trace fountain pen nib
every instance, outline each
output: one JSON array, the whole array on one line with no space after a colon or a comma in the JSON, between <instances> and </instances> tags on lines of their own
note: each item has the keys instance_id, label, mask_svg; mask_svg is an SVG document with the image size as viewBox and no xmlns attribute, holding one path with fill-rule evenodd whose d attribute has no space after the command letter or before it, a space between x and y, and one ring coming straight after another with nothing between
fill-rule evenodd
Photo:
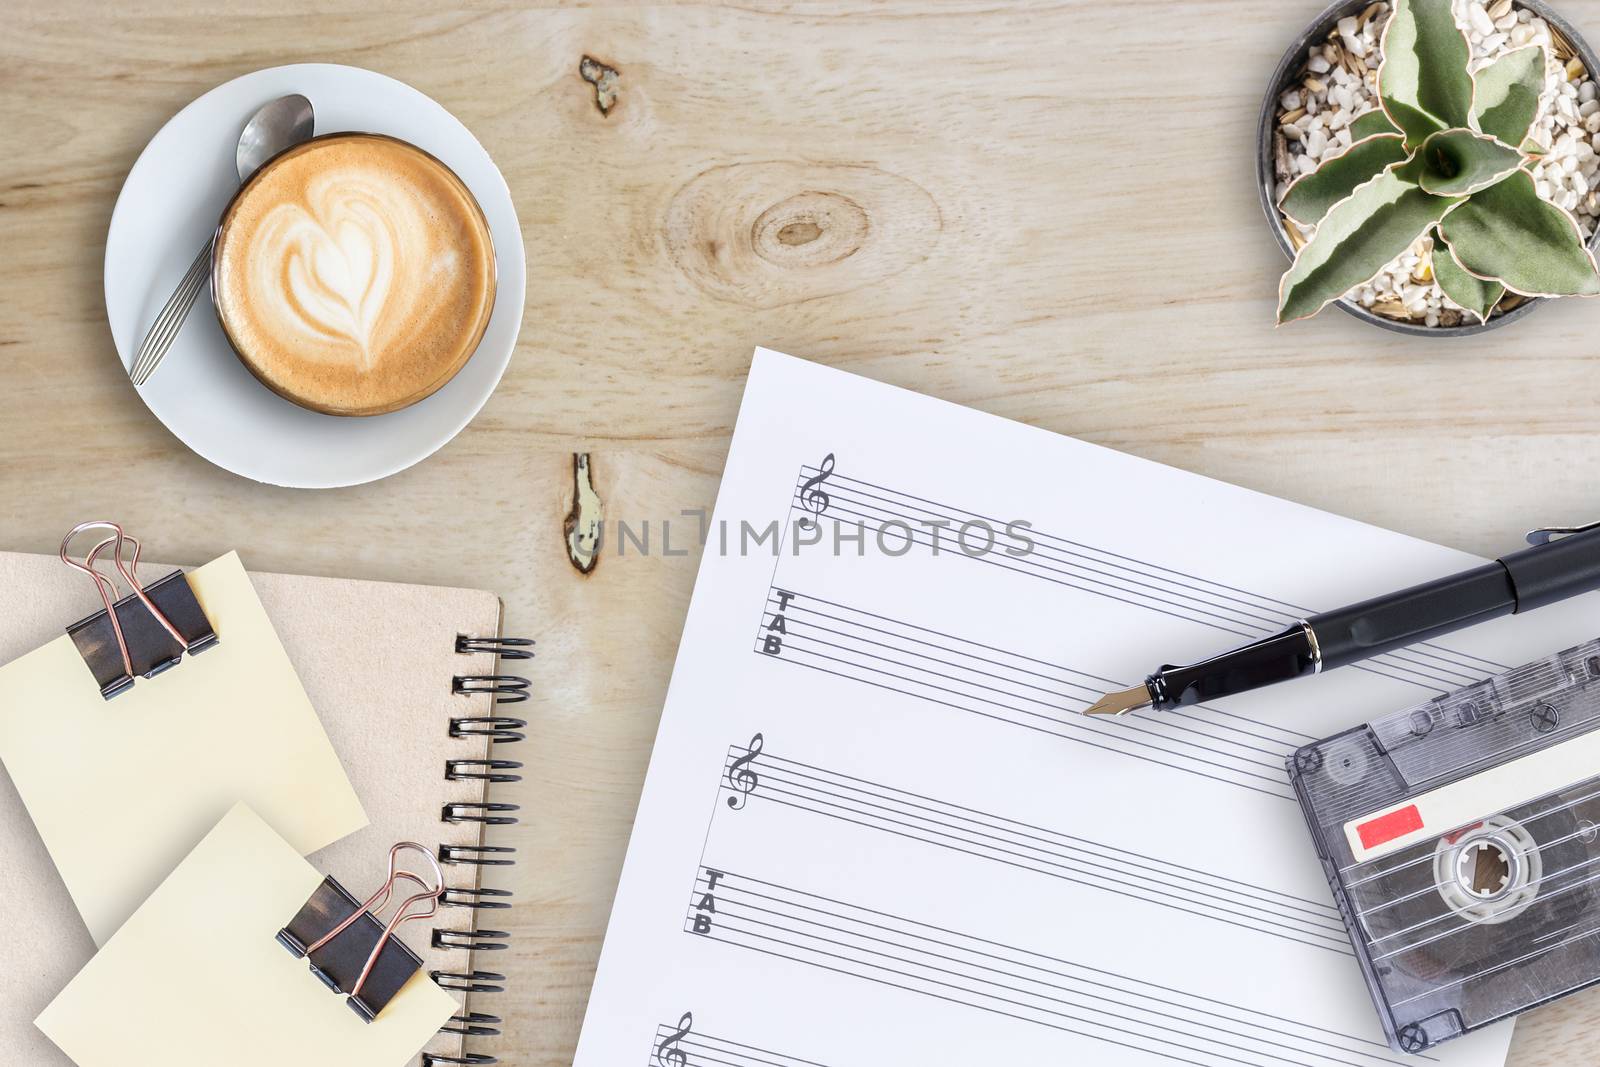
<instances>
[{"instance_id":1,"label":"fountain pen nib","mask_svg":"<svg viewBox=\"0 0 1600 1067\"><path fill-rule=\"evenodd\" d=\"M1146 684L1141 683L1127 689L1107 693L1083 712L1088 715L1100 715L1119 716L1153 704Z\"/></svg>"}]
</instances>

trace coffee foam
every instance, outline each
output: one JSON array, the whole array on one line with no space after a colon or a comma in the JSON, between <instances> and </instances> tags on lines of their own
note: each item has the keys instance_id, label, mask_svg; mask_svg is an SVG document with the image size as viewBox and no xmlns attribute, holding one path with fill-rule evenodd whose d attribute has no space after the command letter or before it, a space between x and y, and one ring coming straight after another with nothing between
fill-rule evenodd
<instances>
[{"instance_id":1,"label":"coffee foam","mask_svg":"<svg viewBox=\"0 0 1600 1067\"><path fill-rule=\"evenodd\" d=\"M444 384L469 357L487 323L493 300L493 258L487 226L469 192L444 166L410 145L371 135L345 135L312 141L274 160L241 193L222 220L214 278L220 319L244 362L266 384L298 403L335 414L372 414L412 404Z\"/></svg>"}]
</instances>

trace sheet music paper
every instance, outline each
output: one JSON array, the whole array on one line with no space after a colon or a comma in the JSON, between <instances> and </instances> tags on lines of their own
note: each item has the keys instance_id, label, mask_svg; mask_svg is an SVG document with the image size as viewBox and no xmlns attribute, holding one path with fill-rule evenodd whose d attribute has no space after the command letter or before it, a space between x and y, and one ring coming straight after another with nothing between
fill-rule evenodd
<instances>
[{"instance_id":1,"label":"sheet music paper","mask_svg":"<svg viewBox=\"0 0 1600 1067\"><path fill-rule=\"evenodd\" d=\"M1106 721L1079 714L1100 692L1139 680L1160 658L1197 659L1310 614L1473 564L1464 554L762 350L751 371L577 1055L575 1067L846 1067L955 1063L1351 1067L1419 1062L1388 1049L1282 767L1298 745L1592 635L1592 602L1558 606L1320 676L1193 710ZM1503 1062L1511 1030L1504 1025L1432 1050L1421 1062L1477 1067ZM747 543L777 519L782 542Z\"/></svg>"},{"instance_id":2,"label":"sheet music paper","mask_svg":"<svg viewBox=\"0 0 1600 1067\"><path fill-rule=\"evenodd\" d=\"M274 938L320 885L324 877L250 808L242 803L230 810L38 1018L37 1025L81 1067L166 1067L173 1064L226 1064L230 1067L401 1067L457 1009L454 999L419 969L369 1025ZM373 855L372 887L386 875L387 849ZM345 886L364 900L371 886Z\"/></svg>"}]
</instances>

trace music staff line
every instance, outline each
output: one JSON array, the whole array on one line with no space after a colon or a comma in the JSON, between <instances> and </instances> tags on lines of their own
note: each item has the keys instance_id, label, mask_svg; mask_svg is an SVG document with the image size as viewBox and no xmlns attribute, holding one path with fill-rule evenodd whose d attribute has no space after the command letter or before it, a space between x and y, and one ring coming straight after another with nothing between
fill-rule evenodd
<instances>
[{"instance_id":1,"label":"music staff line","mask_svg":"<svg viewBox=\"0 0 1600 1067\"><path fill-rule=\"evenodd\" d=\"M1285 610L1248 602L1134 568L1131 563L1179 575L1184 579L1230 589L1178 571L1135 560L1030 528L1028 534L1036 544L1029 556L1008 556L1002 551L969 556L959 550L953 533L945 533L941 551L1038 577L1146 610L1154 610L1242 637L1260 637L1312 614L1308 609ZM1493 661L1426 642L1411 649L1385 654L1359 667L1395 681L1447 692L1479 679L1487 672L1505 668ZM993 524L996 520L941 504L925 507L904 502L922 500L904 493L900 501L865 490L834 487L830 493L828 511L850 515L879 530L888 521L905 523L913 543L932 550L936 531L916 525L923 521L872 501L877 500L910 511L921 511L947 522L980 521ZM1113 559L1100 559L1080 551L1052 548L1054 542L1101 553ZM838 482L883 489L870 483L834 474ZM1207 598L1207 594L1250 607L1247 611Z\"/></svg>"},{"instance_id":2,"label":"music staff line","mask_svg":"<svg viewBox=\"0 0 1600 1067\"><path fill-rule=\"evenodd\" d=\"M1122 748L1089 740L1074 732L1050 729L1036 723L1020 722L992 712L984 711L897 687L878 680L799 661L792 657L787 657L788 661L844 679L861 682L872 686L962 711L1029 729L1055 737L1080 743L1109 752L1134 758L1182 772L1194 774L1225 784L1248 789L1284 800L1292 800L1294 796L1285 790L1274 790L1144 754L1129 752ZM1184 754L1184 759L1197 763L1208 763Z\"/></svg>"},{"instance_id":3,"label":"music staff line","mask_svg":"<svg viewBox=\"0 0 1600 1067\"><path fill-rule=\"evenodd\" d=\"M1129 556L1029 527L1029 536L1059 546L1066 554L1118 567L1132 573L1250 607L1256 610L1274 613L1274 618L1292 618L1305 614L1306 609L1283 600L1217 582L1180 570ZM847 475L834 475L830 468L829 475L835 488L847 486L860 496L930 514L953 523L957 521L983 521L995 527L1002 525L997 518L896 490ZM802 465L799 477L801 484L807 481L806 472L818 469Z\"/></svg>"},{"instance_id":4,"label":"music staff line","mask_svg":"<svg viewBox=\"0 0 1600 1067\"><path fill-rule=\"evenodd\" d=\"M698 1067L703 1064L713 1064L722 1067L828 1067L816 1061L789 1055L754 1045L691 1030L685 1033L681 1024L658 1024L649 1067L677 1067L677 1059L666 1060L661 1053L669 1043L685 1051L684 1067Z\"/></svg>"},{"instance_id":5,"label":"music staff line","mask_svg":"<svg viewBox=\"0 0 1600 1067\"><path fill-rule=\"evenodd\" d=\"M821 615L827 615L806 605L820 604L858 617L834 621L852 622L860 628L944 651L956 651L927 638L935 638L974 648L1012 662L1027 665L1016 669L1049 680L1051 676L1033 668L1044 668L1073 676L1054 680L1081 691L1085 695L1073 698L1086 705L1109 686L1125 685L1125 681L1067 667L1061 664L847 605L806 593L800 608ZM1196 704L1185 711L1188 721L1228 720L1249 725L1257 730L1232 727L1235 731L1268 742L1297 748L1306 741L1318 740L1316 736L1271 721L1255 719L1237 712L1205 704ZM859 619L868 619L915 632L925 637L912 637L866 623ZM769 602L780 589L774 585L769 591Z\"/></svg>"},{"instance_id":6,"label":"music staff line","mask_svg":"<svg viewBox=\"0 0 1600 1067\"><path fill-rule=\"evenodd\" d=\"M1274 751L1244 742L1216 737L1201 730L1181 725L1172 725L1165 731L1155 731L1129 725L1126 730L1165 738L1170 733L1181 733L1236 746L1240 749L1269 756L1275 755ZM1000 680L1007 680L998 675L970 668L923 653L897 649L893 646L863 638L852 638L882 648L898 651L937 663L946 667ZM1049 708L1060 708L1055 702L1036 698L1026 694L1015 694L999 688L979 683L969 683L986 690L1036 702ZM1244 757L1246 762L1274 771L1281 764L1281 760L1254 760ZM914 666L875 653L861 652L864 656L906 667ZM815 643L842 651L854 651L849 646L810 637ZM820 632L847 639L854 637L845 632L818 626ZM959 677L928 669L927 674L951 681L964 681ZM1065 695L1025 683L1014 683L1058 697ZM1201 745L1202 749L1221 753L1224 751ZM1052 717L1052 721L1063 721Z\"/></svg>"},{"instance_id":7,"label":"music staff line","mask_svg":"<svg viewBox=\"0 0 1600 1067\"><path fill-rule=\"evenodd\" d=\"M814 603L901 625L945 640L969 644L1007 658L1049 667L1063 674L1088 679L1082 683L1071 677L1055 677L1035 669L1010 664L1009 669L1016 673L1052 682L1080 691L1082 695L1059 691L1024 681L1017 684L1086 706L1099 696L1106 686L1120 683L1071 668L974 642L956 636L825 600L808 594L795 599L783 613L791 611L803 612L834 623L872 632L957 656L968 654L923 638L915 638L809 607ZM1299 747L1297 739L1316 740L1310 735L1205 705L1199 705L1185 714L1184 723L1211 725L1234 734L1250 737L1274 745L1271 749L1256 748L1265 754L1277 756L1286 744L1291 749ZM1285 736L1277 737L1220 722L1209 721L1203 713L1209 713L1211 719L1226 718ZM952 667L959 665L930 655L906 649L909 653ZM959 668L1005 681L1003 676L968 668ZM888 649L894 646L868 638L859 639ZM1197 732L1190 724L1178 727L1188 732ZM769 611L763 618L763 625L777 612ZM769 597L769 603L777 598L774 591ZM832 631L843 637L843 631Z\"/></svg>"},{"instance_id":8,"label":"music staff line","mask_svg":"<svg viewBox=\"0 0 1600 1067\"><path fill-rule=\"evenodd\" d=\"M1154 611L1245 638L1256 638L1281 629L1298 620L1286 620L1275 626L1264 623L1256 625L1254 620L1234 620L1214 612L1207 612L1120 586L1112 582L1102 581L1081 572L1100 573L1084 567L1071 571L1047 566L1030 557L1006 557L993 553L968 556L953 545L944 545L941 554L971 559L1017 573L1024 574L1130 606ZM1357 665L1360 669L1400 682L1439 692L1450 691L1480 679L1482 675L1455 668L1446 675L1442 666L1420 664L1404 651L1395 651ZM890 521L846 507L834 505L829 512L859 517L869 529L874 522ZM912 530L907 539L912 544L933 550L936 532Z\"/></svg>"},{"instance_id":9,"label":"music staff line","mask_svg":"<svg viewBox=\"0 0 1600 1067\"><path fill-rule=\"evenodd\" d=\"M828 515L846 515L863 520L868 529L886 532L885 523L898 522L906 544L940 550L938 554L983 559L1010 570L1039 577L1058 575L1084 581L1097 588L1083 590L1091 593L1106 590L1157 600L1178 617L1224 629L1239 636L1250 636L1273 626L1273 620L1191 594L1183 601L1164 600L1176 591L1052 554L1036 540L1031 552L1013 555L1002 549L977 554L962 551L958 528L945 527L943 532L915 517L901 515L838 491L831 498ZM1113 596L1122 602L1143 608L1150 605ZM1077 588L1084 588L1067 581L1057 582Z\"/></svg>"},{"instance_id":10,"label":"music staff line","mask_svg":"<svg viewBox=\"0 0 1600 1067\"><path fill-rule=\"evenodd\" d=\"M770 605L757 631L754 650L801 666L1003 722L1288 800L1293 798L1282 762L1298 745L1284 740L1275 758L1259 759L1248 750L1270 753L1262 748L1204 732L1203 727L1226 731L1234 728L1192 716L1165 716L1135 723L1104 724L1062 705L1073 699L1085 706L1089 700L1060 693L1056 702L935 670L904 657L930 658L916 650L892 647L873 641L882 651L871 651L827 640L828 635L852 641L851 632L817 625L800 618L807 596L793 593L783 612L784 634L780 651L768 654L766 640L776 612ZM1006 665L996 659L945 646L944 652L1002 670ZM1200 735L1212 744L1168 738L1173 731ZM818 600L846 613L857 611L849 606ZM895 624L898 620L863 612L874 619ZM899 623L912 630L935 633L913 624ZM996 677L956 664L957 669ZM878 664L896 667L908 673L898 673ZM897 659L884 654L891 651L903 655ZM958 641L951 635L937 636Z\"/></svg>"},{"instance_id":11,"label":"music staff line","mask_svg":"<svg viewBox=\"0 0 1600 1067\"><path fill-rule=\"evenodd\" d=\"M1353 666L1363 671L1438 693L1447 692L1479 679L1481 675L1463 674L1453 678L1440 676L1414 667L1396 665L1388 661L1405 660L1404 654L1396 651ZM1152 610L1188 621L1212 627L1245 638L1261 637L1272 631L1266 628L1247 630L1221 626L1205 619L1197 619L1164 606L1144 603L1075 582L1034 573L1023 567L1013 566L992 555L962 557L1019 573L1028 573L1054 583L1135 607ZM915 544L932 548L931 534L927 542L912 536L910 540ZM946 548L944 555L961 555Z\"/></svg>"},{"instance_id":12,"label":"music staff line","mask_svg":"<svg viewBox=\"0 0 1600 1067\"><path fill-rule=\"evenodd\" d=\"M1042 540L1066 547L1084 558L1162 580L1186 589L1199 590L1203 586L1239 595L1231 598L1272 613L1272 625L1277 628L1315 613L1315 609L1211 580L1199 576L1036 529L1030 528L1029 533L1036 541ZM914 509L943 517L981 520L999 526L999 520L840 474L836 482L858 486L861 494L888 503L910 501L929 506ZM1446 664L1466 668L1475 679L1486 673L1497 673L1506 669L1506 664L1431 642L1420 642L1412 648L1426 650ZM806 482L806 470L815 468L802 467L800 481ZM827 477L834 476L831 465Z\"/></svg>"},{"instance_id":13,"label":"music staff line","mask_svg":"<svg viewBox=\"0 0 1600 1067\"><path fill-rule=\"evenodd\" d=\"M730 745L723 778L745 796L947 850L1260 933L1352 956L1344 927L1335 908L1048 828L1009 819L763 752L752 774L747 751ZM759 776L759 783L736 778L740 772Z\"/></svg>"},{"instance_id":14,"label":"music staff line","mask_svg":"<svg viewBox=\"0 0 1600 1067\"><path fill-rule=\"evenodd\" d=\"M690 896L684 931L768 955L1191 1064L1295 1064L1301 1067L1367 1067L1398 1062L1381 1042L1360 1038L904 917L717 868L700 872Z\"/></svg>"}]
</instances>

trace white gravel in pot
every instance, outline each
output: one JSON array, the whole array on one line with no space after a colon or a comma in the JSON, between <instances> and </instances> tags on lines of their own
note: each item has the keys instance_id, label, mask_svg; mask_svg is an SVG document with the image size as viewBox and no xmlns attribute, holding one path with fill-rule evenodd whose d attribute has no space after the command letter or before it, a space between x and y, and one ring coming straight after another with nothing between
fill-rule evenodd
<instances>
[{"instance_id":1,"label":"white gravel in pot","mask_svg":"<svg viewBox=\"0 0 1600 1067\"><path fill-rule=\"evenodd\" d=\"M1510 0L1454 0L1455 19L1469 39L1474 71L1512 50L1532 44L1544 45L1547 58L1546 84L1530 136L1544 148L1545 155L1532 171L1540 196L1574 214L1586 240L1600 218L1600 89L1566 42L1559 39L1541 18ZM1350 122L1379 106L1376 87L1382 33L1391 11L1390 4L1378 0L1356 15L1341 18L1327 42L1309 48L1300 85L1280 95L1275 152L1276 198L1280 199L1291 182L1351 145ZM1346 293L1347 298L1388 317L1436 326L1476 321L1447 298L1432 278L1432 240L1424 236L1368 283ZM1316 230L1285 218L1285 226L1304 243Z\"/></svg>"}]
</instances>

